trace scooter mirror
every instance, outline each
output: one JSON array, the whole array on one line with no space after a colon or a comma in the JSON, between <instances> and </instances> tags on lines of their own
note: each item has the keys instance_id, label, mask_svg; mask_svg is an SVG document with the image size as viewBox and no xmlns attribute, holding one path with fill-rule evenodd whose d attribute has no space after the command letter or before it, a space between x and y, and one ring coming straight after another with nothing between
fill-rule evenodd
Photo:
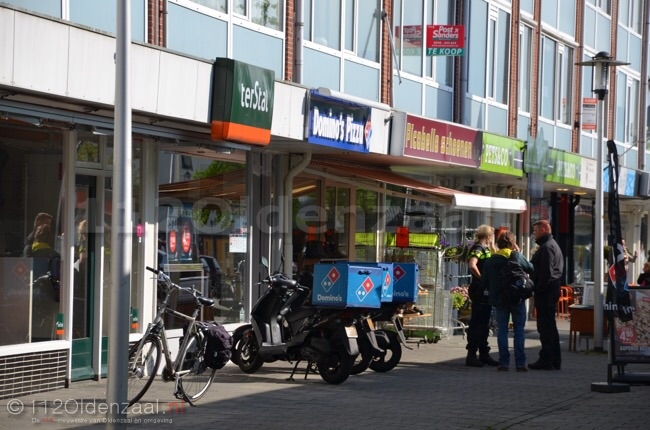
<instances>
[{"instance_id":1,"label":"scooter mirror","mask_svg":"<svg viewBox=\"0 0 650 430\"><path fill-rule=\"evenodd\" d=\"M265 257L261 257L261 262L263 266L267 269L268 269L269 265L268 259Z\"/></svg>"}]
</instances>

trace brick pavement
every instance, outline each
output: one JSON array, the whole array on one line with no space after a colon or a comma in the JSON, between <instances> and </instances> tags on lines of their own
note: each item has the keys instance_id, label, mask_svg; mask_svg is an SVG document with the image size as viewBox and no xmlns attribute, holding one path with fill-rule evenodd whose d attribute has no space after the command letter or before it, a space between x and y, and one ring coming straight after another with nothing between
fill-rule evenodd
<instances>
[{"instance_id":1,"label":"brick pavement","mask_svg":"<svg viewBox=\"0 0 650 430\"><path fill-rule=\"evenodd\" d=\"M526 373L498 372L493 367L469 368L464 366L465 342L459 335L443 339L435 344L409 344L414 350L404 350L401 363L392 371L381 374L369 370L360 375L352 376L340 386L327 385L318 375L311 375L305 380L299 375L295 381L287 381L291 367L288 363L269 363L254 375L245 374L232 364L219 371L212 387L196 408L185 406L178 410L169 410L169 402L175 401L172 395L173 386L157 379L142 400L139 412L133 407L128 417L132 421L128 428L149 429L185 427L232 429L335 429L339 430L363 428L386 429L425 427L435 429L625 429L645 427L650 420L650 385L631 386L629 393L605 394L591 391L591 383L607 381L607 354L591 352L568 352L568 323L564 321L560 323L563 351L562 371L530 371ZM102 420L105 416L93 411L92 406L106 401L106 381L75 382L67 389L18 398L26 407L22 413L13 415L8 412L9 399L0 401L0 429L15 429L44 424L49 428L101 428L103 424L90 425L91 420ZM533 321L527 327L526 345L529 363L536 360L539 344ZM85 413L73 413L83 399ZM491 338L490 342L496 357L496 338ZM82 423L71 423L75 420L87 420Z\"/></svg>"}]
</instances>

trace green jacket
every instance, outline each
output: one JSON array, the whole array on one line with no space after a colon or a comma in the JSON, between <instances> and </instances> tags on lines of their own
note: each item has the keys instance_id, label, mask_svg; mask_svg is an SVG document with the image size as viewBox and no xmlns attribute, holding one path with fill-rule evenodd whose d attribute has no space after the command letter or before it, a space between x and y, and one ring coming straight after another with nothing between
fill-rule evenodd
<instances>
[{"instance_id":1,"label":"green jacket","mask_svg":"<svg viewBox=\"0 0 650 430\"><path fill-rule=\"evenodd\" d=\"M482 277L483 287L489 291L489 304L496 307L504 307L502 301L503 280L501 275L501 271L513 252L521 266L529 275L533 270L533 265L519 252L513 251L509 249L500 249L489 258L483 264Z\"/></svg>"}]
</instances>

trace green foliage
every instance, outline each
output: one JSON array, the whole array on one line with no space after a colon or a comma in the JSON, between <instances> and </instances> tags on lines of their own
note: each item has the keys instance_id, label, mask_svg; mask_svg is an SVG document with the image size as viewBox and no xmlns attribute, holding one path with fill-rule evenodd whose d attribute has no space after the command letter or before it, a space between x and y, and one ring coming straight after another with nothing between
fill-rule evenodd
<instances>
[{"instance_id":1,"label":"green foliage","mask_svg":"<svg viewBox=\"0 0 650 430\"><path fill-rule=\"evenodd\" d=\"M204 170L198 170L194 172L193 179L203 179L213 177L225 173L241 169L246 166L243 164L219 160L215 160Z\"/></svg>"}]
</instances>

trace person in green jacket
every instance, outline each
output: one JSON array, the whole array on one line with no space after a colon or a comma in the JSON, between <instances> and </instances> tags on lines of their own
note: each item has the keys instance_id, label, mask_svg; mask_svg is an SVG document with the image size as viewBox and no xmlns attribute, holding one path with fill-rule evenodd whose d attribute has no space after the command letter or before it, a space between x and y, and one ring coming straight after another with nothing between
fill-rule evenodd
<instances>
[{"instance_id":1,"label":"person in green jacket","mask_svg":"<svg viewBox=\"0 0 650 430\"><path fill-rule=\"evenodd\" d=\"M534 267L521 253L516 243L515 235L511 231L506 231L499 236L496 243L498 250L484 262L482 280L484 288L489 291L489 303L496 308L497 332L497 340L499 359L498 371L508 371L510 363L510 354L508 346L508 330L510 318L512 318L514 337L514 346L515 364L517 372L526 372L525 337L524 331L526 322L526 306L523 300L514 305L502 299L504 284L501 272L503 268L512 255L526 272L532 273Z\"/></svg>"}]
</instances>

